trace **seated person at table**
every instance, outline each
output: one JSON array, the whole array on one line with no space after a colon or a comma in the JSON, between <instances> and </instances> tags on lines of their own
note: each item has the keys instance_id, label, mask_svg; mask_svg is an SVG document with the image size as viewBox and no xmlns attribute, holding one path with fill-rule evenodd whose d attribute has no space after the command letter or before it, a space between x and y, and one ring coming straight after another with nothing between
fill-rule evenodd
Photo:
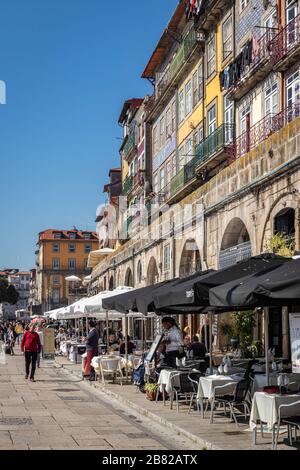
<instances>
[{"instance_id":1,"label":"seated person at table","mask_svg":"<svg viewBox=\"0 0 300 470\"><path fill-rule=\"evenodd\" d=\"M115 351L118 351L120 346L114 333L109 336L109 351L111 352Z\"/></svg>"},{"instance_id":2,"label":"seated person at table","mask_svg":"<svg viewBox=\"0 0 300 470\"><path fill-rule=\"evenodd\" d=\"M134 350L136 347L134 343L131 340L130 336L127 336L127 344L128 354L132 354ZM120 346L120 354L123 355L125 354L125 340L122 340Z\"/></svg>"},{"instance_id":3,"label":"seated person at table","mask_svg":"<svg viewBox=\"0 0 300 470\"><path fill-rule=\"evenodd\" d=\"M65 340L66 340L66 336L65 333L64 328L60 327L55 339L56 349L59 349L60 347L60 343Z\"/></svg>"},{"instance_id":4,"label":"seated person at table","mask_svg":"<svg viewBox=\"0 0 300 470\"><path fill-rule=\"evenodd\" d=\"M184 345L185 349L188 349L189 351L189 347L191 346L191 337L188 335L187 334L184 338Z\"/></svg>"},{"instance_id":5,"label":"seated person at table","mask_svg":"<svg viewBox=\"0 0 300 470\"><path fill-rule=\"evenodd\" d=\"M200 342L198 336L193 336L192 341L188 348L188 351L193 353L193 358L196 359L205 359L206 351L207 353L206 348L204 344Z\"/></svg>"}]
</instances>

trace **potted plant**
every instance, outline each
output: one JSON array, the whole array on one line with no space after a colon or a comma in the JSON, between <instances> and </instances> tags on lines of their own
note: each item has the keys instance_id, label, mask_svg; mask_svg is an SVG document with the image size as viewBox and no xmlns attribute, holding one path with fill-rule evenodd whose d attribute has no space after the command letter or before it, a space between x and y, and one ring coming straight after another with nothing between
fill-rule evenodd
<instances>
[{"instance_id":1,"label":"potted plant","mask_svg":"<svg viewBox=\"0 0 300 470\"><path fill-rule=\"evenodd\" d=\"M156 383L147 383L145 386L146 398L151 401L155 401L156 400L156 396L159 385Z\"/></svg>"},{"instance_id":2,"label":"potted plant","mask_svg":"<svg viewBox=\"0 0 300 470\"><path fill-rule=\"evenodd\" d=\"M236 338L241 350L242 357L250 357L252 356L251 352L251 348L253 336L253 329L256 325L255 316L256 316L255 311L244 311L236 312L232 315L233 319L233 329L234 335L231 342Z\"/></svg>"}]
</instances>

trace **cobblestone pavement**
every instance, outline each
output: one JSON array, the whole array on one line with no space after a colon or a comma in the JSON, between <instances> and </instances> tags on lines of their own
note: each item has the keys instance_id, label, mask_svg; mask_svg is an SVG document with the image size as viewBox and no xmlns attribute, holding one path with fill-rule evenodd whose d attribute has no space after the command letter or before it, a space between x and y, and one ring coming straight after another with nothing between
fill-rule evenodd
<instances>
[{"instance_id":1,"label":"cobblestone pavement","mask_svg":"<svg viewBox=\"0 0 300 470\"><path fill-rule=\"evenodd\" d=\"M127 450L131 449L178 450L197 449L197 445L178 436L159 425L155 425L146 418L142 420L133 414L130 410L116 402L99 396L75 377L71 377L48 361L42 361L41 368L37 370L35 383L25 380L24 371L24 358L17 349L17 356L7 356L7 365L0 364L0 450L23 449L41 450L52 449L76 449Z\"/></svg>"}]
</instances>

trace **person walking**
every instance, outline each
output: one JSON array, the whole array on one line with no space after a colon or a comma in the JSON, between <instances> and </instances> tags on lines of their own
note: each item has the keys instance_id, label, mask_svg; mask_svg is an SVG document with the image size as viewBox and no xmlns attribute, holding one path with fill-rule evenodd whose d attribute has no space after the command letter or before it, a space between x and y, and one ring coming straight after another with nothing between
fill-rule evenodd
<instances>
[{"instance_id":1,"label":"person walking","mask_svg":"<svg viewBox=\"0 0 300 470\"><path fill-rule=\"evenodd\" d=\"M16 335L16 339L18 343L18 345L20 344L20 340L22 339L23 332L24 332L22 324L19 322L18 322L15 328L15 332L17 336Z\"/></svg>"},{"instance_id":2,"label":"person walking","mask_svg":"<svg viewBox=\"0 0 300 470\"><path fill-rule=\"evenodd\" d=\"M90 320L89 323L90 330L86 340L86 347L87 357L85 358L84 371L84 377L88 377L92 378L92 371L91 362L93 358L94 357L98 355L98 350L99 336L98 332L96 328L96 323L92 320Z\"/></svg>"},{"instance_id":3,"label":"person walking","mask_svg":"<svg viewBox=\"0 0 300 470\"><path fill-rule=\"evenodd\" d=\"M35 383L34 374L35 376L36 364L38 355L41 351L41 344L39 336L35 331L35 325L31 324L29 327L29 331L25 331L21 343L21 350L25 357L25 366L26 372L25 379L28 379L30 373L30 381ZM31 365L31 371L29 370Z\"/></svg>"},{"instance_id":4,"label":"person walking","mask_svg":"<svg viewBox=\"0 0 300 470\"><path fill-rule=\"evenodd\" d=\"M7 342L10 352L11 355L14 355L14 350L13 350L15 342L14 328L11 324L8 329L7 338Z\"/></svg>"}]
</instances>

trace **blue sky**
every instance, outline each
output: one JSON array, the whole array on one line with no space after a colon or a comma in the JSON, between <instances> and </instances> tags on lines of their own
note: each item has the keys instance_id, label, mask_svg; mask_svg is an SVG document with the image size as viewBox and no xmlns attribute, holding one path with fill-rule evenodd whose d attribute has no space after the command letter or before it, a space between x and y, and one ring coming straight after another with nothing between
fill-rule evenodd
<instances>
[{"instance_id":1,"label":"blue sky","mask_svg":"<svg viewBox=\"0 0 300 470\"><path fill-rule=\"evenodd\" d=\"M34 252L38 232L47 228L70 228L74 225L83 229L94 229L95 209L105 198L102 192L110 167L118 166L121 130L116 121L124 100L133 97L138 97L151 92L151 85L140 76L154 48L176 5L178 0L113 0L1 0L0 47L0 80L5 81L7 89L7 104L0 106L0 150L1 172L0 197L0 268L9 267L28 269L34 266Z\"/></svg>"}]
</instances>

